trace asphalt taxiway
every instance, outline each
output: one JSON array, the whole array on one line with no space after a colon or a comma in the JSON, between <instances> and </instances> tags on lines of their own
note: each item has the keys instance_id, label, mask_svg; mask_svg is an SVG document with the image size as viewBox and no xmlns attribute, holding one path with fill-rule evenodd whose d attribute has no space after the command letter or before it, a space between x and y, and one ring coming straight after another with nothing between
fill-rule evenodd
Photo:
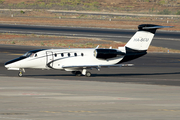
<instances>
[{"instance_id":1,"label":"asphalt taxiway","mask_svg":"<svg viewBox=\"0 0 180 120\"><path fill-rule=\"evenodd\" d=\"M38 78L34 79L29 77L5 77L1 76L0 79L0 102L1 106L0 109L0 119L3 120L93 120L111 120L109 119L118 120L122 119L125 120L141 120L139 119L148 120L178 120L180 117L180 97L179 95L180 87L174 86L165 86L153 85L139 84L129 83L103 82L89 81L65 80L61 78L60 79L56 79Z\"/></svg>"},{"instance_id":2,"label":"asphalt taxiway","mask_svg":"<svg viewBox=\"0 0 180 120\"><path fill-rule=\"evenodd\" d=\"M121 119L126 120L137 120L141 119L154 120L176 120L180 118L180 98L179 94L180 88L180 54L162 53L150 53L138 59L132 61L127 63L132 63L136 66L132 67L110 68L105 68L100 71L92 70L92 77L84 77L86 76L76 77L69 72L54 70L35 70L27 69L23 77L17 77L18 71L7 71L4 65L4 63L19 56L32 49L39 49L39 47L34 47L10 45L0 45L0 89L0 119L3 120L58 120L71 120L69 119L78 120L111 120L109 119L117 120Z\"/></svg>"}]
</instances>

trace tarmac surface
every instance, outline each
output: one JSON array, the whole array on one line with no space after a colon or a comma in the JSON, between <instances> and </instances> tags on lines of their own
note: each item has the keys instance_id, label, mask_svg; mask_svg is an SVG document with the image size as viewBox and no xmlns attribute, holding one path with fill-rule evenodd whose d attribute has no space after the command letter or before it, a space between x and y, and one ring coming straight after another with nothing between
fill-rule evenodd
<instances>
[{"instance_id":1,"label":"tarmac surface","mask_svg":"<svg viewBox=\"0 0 180 120\"><path fill-rule=\"evenodd\" d=\"M7 77L1 76L0 79L0 101L1 105L0 110L0 119L3 120L93 120L121 120L119 119L128 120L178 120L180 117L180 97L179 95L180 87L174 86L149 85L143 84L125 83L107 82L85 81L81 81L70 79L71 80L57 79L35 78L23 77Z\"/></svg>"},{"instance_id":2,"label":"tarmac surface","mask_svg":"<svg viewBox=\"0 0 180 120\"><path fill-rule=\"evenodd\" d=\"M0 63L0 117L1 120L93 120L121 120L119 119L128 120L176 120L180 119L180 93L179 95L180 87L180 63L180 54L167 54L151 53L131 62L135 65L134 67L108 68L102 70L98 72L97 70L92 70L92 77L84 77L86 76L76 77L69 72L65 72L56 70L27 70L23 77L17 77L18 71L7 71L4 67L5 62L19 56L27 51L27 50L36 49L36 47L5 45L0 45L1 56Z\"/></svg>"},{"instance_id":3,"label":"tarmac surface","mask_svg":"<svg viewBox=\"0 0 180 120\"><path fill-rule=\"evenodd\" d=\"M34 47L10 45L0 45L0 100L0 120L57 120L71 120L69 119L78 120L111 120L109 119L117 120L121 119L126 120L170 120L168 119L175 120L180 119L180 77L180 54L164 53L150 53L138 59L128 62L134 64L134 67L109 68L100 69L102 71L92 70L92 77L84 77L86 76L76 77L69 72L54 70L37 70L27 69L23 77L17 77L18 71L7 71L4 65L4 63L21 55L30 50L40 48L38 47Z\"/></svg>"}]
</instances>

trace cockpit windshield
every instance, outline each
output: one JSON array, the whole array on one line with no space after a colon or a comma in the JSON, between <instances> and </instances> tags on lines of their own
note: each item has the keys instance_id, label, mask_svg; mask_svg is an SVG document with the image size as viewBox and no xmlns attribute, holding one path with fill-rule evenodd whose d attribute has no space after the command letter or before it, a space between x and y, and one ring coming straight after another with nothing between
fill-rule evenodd
<instances>
[{"instance_id":1,"label":"cockpit windshield","mask_svg":"<svg viewBox=\"0 0 180 120\"><path fill-rule=\"evenodd\" d=\"M28 57L32 55L32 52L28 52L24 54L23 57Z\"/></svg>"},{"instance_id":2,"label":"cockpit windshield","mask_svg":"<svg viewBox=\"0 0 180 120\"><path fill-rule=\"evenodd\" d=\"M28 52L21 56L24 57L33 57L35 53L40 52L38 51L46 50L44 49L40 49L36 50L32 50Z\"/></svg>"}]
</instances>

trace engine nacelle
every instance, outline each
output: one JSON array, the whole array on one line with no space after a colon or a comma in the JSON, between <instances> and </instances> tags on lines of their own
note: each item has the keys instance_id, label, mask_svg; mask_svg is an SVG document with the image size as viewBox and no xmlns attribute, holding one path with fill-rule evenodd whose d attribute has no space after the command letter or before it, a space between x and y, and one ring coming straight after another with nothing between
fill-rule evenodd
<instances>
[{"instance_id":1,"label":"engine nacelle","mask_svg":"<svg viewBox=\"0 0 180 120\"><path fill-rule=\"evenodd\" d=\"M95 49L94 54L95 57L99 59L109 59L117 57L124 55L126 54L122 52L115 49Z\"/></svg>"}]
</instances>

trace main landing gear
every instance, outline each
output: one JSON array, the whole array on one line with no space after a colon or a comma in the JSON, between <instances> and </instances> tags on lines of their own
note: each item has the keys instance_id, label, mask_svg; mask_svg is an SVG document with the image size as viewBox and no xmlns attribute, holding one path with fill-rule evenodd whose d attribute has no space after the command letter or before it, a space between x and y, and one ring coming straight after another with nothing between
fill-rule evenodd
<instances>
[{"instance_id":1,"label":"main landing gear","mask_svg":"<svg viewBox=\"0 0 180 120\"><path fill-rule=\"evenodd\" d=\"M84 75L87 77L90 77L91 76L91 72L87 71L85 70L87 69L83 69L81 73L81 71L72 71L72 72L75 76L79 76Z\"/></svg>"},{"instance_id":2,"label":"main landing gear","mask_svg":"<svg viewBox=\"0 0 180 120\"><path fill-rule=\"evenodd\" d=\"M72 75L73 74L76 76L81 76L81 72L79 71L72 71Z\"/></svg>"},{"instance_id":3,"label":"main landing gear","mask_svg":"<svg viewBox=\"0 0 180 120\"><path fill-rule=\"evenodd\" d=\"M86 73L86 77L90 77L91 75L91 74L88 70Z\"/></svg>"}]
</instances>

